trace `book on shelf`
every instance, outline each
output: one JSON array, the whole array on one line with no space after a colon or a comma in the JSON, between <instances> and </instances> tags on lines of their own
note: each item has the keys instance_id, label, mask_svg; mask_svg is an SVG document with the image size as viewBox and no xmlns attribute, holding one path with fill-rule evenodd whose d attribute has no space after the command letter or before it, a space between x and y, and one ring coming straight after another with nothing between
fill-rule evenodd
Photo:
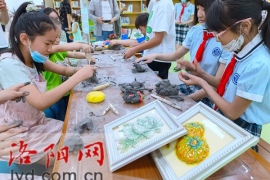
<instances>
[{"instance_id":1,"label":"book on shelf","mask_svg":"<svg viewBox=\"0 0 270 180\"><path fill-rule=\"evenodd\" d=\"M73 13L79 15L81 15L81 11L79 10L73 10Z\"/></svg>"},{"instance_id":2,"label":"book on shelf","mask_svg":"<svg viewBox=\"0 0 270 180\"><path fill-rule=\"evenodd\" d=\"M72 1L72 7L79 7L79 2L77 1Z\"/></svg>"},{"instance_id":3,"label":"book on shelf","mask_svg":"<svg viewBox=\"0 0 270 180\"><path fill-rule=\"evenodd\" d=\"M56 2L54 2L55 8L59 8L60 6L60 2L61 4L60 0L59 2L54 1Z\"/></svg>"},{"instance_id":4,"label":"book on shelf","mask_svg":"<svg viewBox=\"0 0 270 180\"><path fill-rule=\"evenodd\" d=\"M128 35L129 38L131 35L132 30L129 28L126 29L122 28L121 31L122 35L125 34L123 35Z\"/></svg>"},{"instance_id":5,"label":"book on shelf","mask_svg":"<svg viewBox=\"0 0 270 180\"><path fill-rule=\"evenodd\" d=\"M130 24L130 20L129 17L121 17L121 23L124 24Z\"/></svg>"},{"instance_id":6,"label":"book on shelf","mask_svg":"<svg viewBox=\"0 0 270 180\"><path fill-rule=\"evenodd\" d=\"M144 3L142 3L142 12L146 12L147 10L146 5L145 7Z\"/></svg>"}]
</instances>

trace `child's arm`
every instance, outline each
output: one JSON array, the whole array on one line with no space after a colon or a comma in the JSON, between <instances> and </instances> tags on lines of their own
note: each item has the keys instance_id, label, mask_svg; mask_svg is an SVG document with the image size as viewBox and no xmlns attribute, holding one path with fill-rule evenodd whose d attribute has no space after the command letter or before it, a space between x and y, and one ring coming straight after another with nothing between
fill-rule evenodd
<instances>
[{"instance_id":1,"label":"child's arm","mask_svg":"<svg viewBox=\"0 0 270 180\"><path fill-rule=\"evenodd\" d=\"M133 39L130 39L126 40L111 40L110 43L111 46L118 45L119 44L125 46L130 46L132 44L137 42L138 41Z\"/></svg>"},{"instance_id":2,"label":"child's arm","mask_svg":"<svg viewBox=\"0 0 270 180\"><path fill-rule=\"evenodd\" d=\"M203 99L202 98L208 97L208 94L206 93L204 89L200 89L200 90L188 96L193 100L196 101ZM216 88L212 87L215 91L216 91Z\"/></svg>"},{"instance_id":3,"label":"child's arm","mask_svg":"<svg viewBox=\"0 0 270 180\"><path fill-rule=\"evenodd\" d=\"M68 34L75 33L77 32L78 24L76 22L74 25L74 31L71 31L67 32Z\"/></svg>"},{"instance_id":4,"label":"child's arm","mask_svg":"<svg viewBox=\"0 0 270 180\"><path fill-rule=\"evenodd\" d=\"M25 96L29 95L29 92L24 92L20 90L23 87L30 84L30 82L26 82L28 83L14 85L4 90L0 91L0 104L4 103L9 100L13 100L19 97Z\"/></svg>"},{"instance_id":5,"label":"child's arm","mask_svg":"<svg viewBox=\"0 0 270 180\"><path fill-rule=\"evenodd\" d=\"M81 59L85 59L86 58L85 53L77 52L70 52L70 50L67 54L67 57L72 58Z\"/></svg>"},{"instance_id":6,"label":"child's arm","mask_svg":"<svg viewBox=\"0 0 270 180\"><path fill-rule=\"evenodd\" d=\"M178 75L180 80L186 84L187 85L197 85L202 87L211 99L219 108L224 114L227 117L232 120L235 120L241 116L246 110L252 102L253 101L237 96L236 96L232 103L230 103L225 100L204 80L196 76L186 73L180 72ZM188 80L185 79L188 78Z\"/></svg>"},{"instance_id":7,"label":"child's arm","mask_svg":"<svg viewBox=\"0 0 270 180\"><path fill-rule=\"evenodd\" d=\"M165 32L155 32L155 37L146 42L142 44L140 44L140 45L130 49L125 53L124 58L129 58L135 54L135 53L143 51L143 50L152 48L160 44L161 44L162 41L164 36Z\"/></svg>"},{"instance_id":8,"label":"child's arm","mask_svg":"<svg viewBox=\"0 0 270 180\"><path fill-rule=\"evenodd\" d=\"M57 102L69 91L73 88L80 82L93 76L94 71L95 73L96 68L87 65L81 69L76 73L73 75L66 81L60 85L53 89L44 93L40 93L36 86L34 85L29 85L22 88L21 90L30 92L30 93L26 98L26 100L31 106L40 111L42 111L48 108Z\"/></svg>"},{"instance_id":9,"label":"child's arm","mask_svg":"<svg viewBox=\"0 0 270 180\"><path fill-rule=\"evenodd\" d=\"M71 76L75 73L80 70L80 68L72 67L68 67L60 65L57 64L49 60L47 60L44 64L44 68L47 72L48 71L64 76Z\"/></svg>"},{"instance_id":10,"label":"child's arm","mask_svg":"<svg viewBox=\"0 0 270 180\"><path fill-rule=\"evenodd\" d=\"M59 45L55 45L52 47L52 51L51 53L63 52L76 50L80 49L84 50L85 53L90 53L91 51L91 49L93 49L90 45L78 42L75 42L71 43L63 44Z\"/></svg>"},{"instance_id":11,"label":"child's arm","mask_svg":"<svg viewBox=\"0 0 270 180\"><path fill-rule=\"evenodd\" d=\"M182 57L187 53L189 52L189 49L184 48L186 47L181 46L177 51L173 53L159 54L153 54L146 56L143 57L137 60L136 61L136 62L140 62L144 60L145 62L142 64L150 63L156 59L164 61L174 61ZM144 43L145 44L148 42Z\"/></svg>"},{"instance_id":12,"label":"child's arm","mask_svg":"<svg viewBox=\"0 0 270 180\"><path fill-rule=\"evenodd\" d=\"M197 61L198 60L193 60L195 61L193 65L191 62L185 61L181 61L177 62L187 71L189 71L194 75L200 77L206 81L207 83L216 88L217 88L219 84L223 74L225 70L226 64L222 63L221 62L217 72L215 76L213 76L209 74L202 69Z\"/></svg>"}]
</instances>

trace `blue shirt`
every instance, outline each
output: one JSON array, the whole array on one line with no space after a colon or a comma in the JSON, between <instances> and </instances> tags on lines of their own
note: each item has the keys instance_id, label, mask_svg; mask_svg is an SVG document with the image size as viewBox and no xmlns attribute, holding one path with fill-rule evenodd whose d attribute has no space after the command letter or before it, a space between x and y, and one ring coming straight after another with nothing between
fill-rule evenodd
<instances>
[{"instance_id":1,"label":"blue shirt","mask_svg":"<svg viewBox=\"0 0 270 180\"><path fill-rule=\"evenodd\" d=\"M232 53L230 53L221 48L221 44L220 42L216 42L216 38L212 38L208 39L206 43L203 55L202 60L200 63L201 68L210 75L215 76L219 67L220 63L226 64L227 60L231 59L232 55ZM183 47L184 47L190 50L191 60L192 63L195 58L196 54L200 46L203 41L203 30L204 32L203 26L199 25L196 25L191 28L188 32L185 40L183 43Z\"/></svg>"},{"instance_id":2,"label":"blue shirt","mask_svg":"<svg viewBox=\"0 0 270 180\"><path fill-rule=\"evenodd\" d=\"M270 54L268 49L262 41L260 34L258 34L255 38L244 47L236 56L237 61L233 72L226 86L226 89L223 97L227 102L232 103L236 96L238 96L253 101L241 117L241 118L250 123L255 123L259 125L270 123Z\"/></svg>"},{"instance_id":3,"label":"blue shirt","mask_svg":"<svg viewBox=\"0 0 270 180\"><path fill-rule=\"evenodd\" d=\"M189 3L188 2L187 7L185 7L181 20L181 22L184 22L189 21L191 16L194 15L195 7L193 4ZM183 3L176 3L175 6L176 20L179 21L179 19L182 9L183 9L182 4Z\"/></svg>"},{"instance_id":4,"label":"blue shirt","mask_svg":"<svg viewBox=\"0 0 270 180\"><path fill-rule=\"evenodd\" d=\"M136 39L138 43L143 43L141 42L145 41L145 36L144 36L140 38L138 38ZM141 51L142 55L140 56L143 57L143 55L144 51Z\"/></svg>"}]
</instances>

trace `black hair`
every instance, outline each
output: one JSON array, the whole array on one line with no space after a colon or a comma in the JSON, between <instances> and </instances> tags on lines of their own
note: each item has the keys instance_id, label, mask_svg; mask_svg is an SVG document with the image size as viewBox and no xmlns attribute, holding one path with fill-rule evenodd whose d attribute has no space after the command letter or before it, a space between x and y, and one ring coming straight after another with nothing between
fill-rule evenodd
<instances>
[{"instance_id":1,"label":"black hair","mask_svg":"<svg viewBox=\"0 0 270 180\"><path fill-rule=\"evenodd\" d=\"M151 0L146 0L145 4L148 9L149 4Z\"/></svg>"},{"instance_id":2,"label":"black hair","mask_svg":"<svg viewBox=\"0 0 270 180\"><path fill-rule=\"evenodd\" d=\"M60 20L60 16L59 16L57 11L54 9L50 7L46 7L43 11L43 13L47 15L48 17L49 15L49 14L53 12L57 14L59 20Z\"/></svg>"},{"instance_id":3,"label":"black hair","mask_svg":"<svg viewBox=\"0 0 270 180\"><path fill-rule=\"evenodd\" d=\"M230 30L233 32L239 32L239 28L241 23L234 25L238 21L243 20L248 18L252 18L252 25L258 28L262 20L262 10L267 10L268 12L267 17L261 27L262 34L262 38L269 50L270 48L270 20L269 16L270 10L270 5L268 2L260 0L216 0L212 5L207 15L206 22L207 27L212 31L216 31L217 32L225 30L233 25L233 26Z\"/></svg>"},{"instance_id":4,"label":"black hair","mask_svg":"<svg viewBox=\"0 0 270 180\"><path fill-rule=\"evenodd\" d=\"M136 29L139 29L139 26L147 26L147 23L149 15L148 13L141 13L143 14L139 14L136 19L135 21L135 25Z\"/></svg>"},{"instance_id":5,"label":"black hair","mask_svg":"<svg viewBox=\"0 0 270 180\"><path fill-rule=\"evenodd\" d=\"M213 2L217 0L195 0L195 7L194 18L193 25L195 25L199 23L198 20L198 18L197 11L198 13L197 6L202 6L204 9L205 13L206 13Z\"/></svg>"},{"instance_id":6,"label":"black hair","mask_svg":"<svg viewBox=\"0 0 270 180\"><path fill-rule=\"evenodd\" d=\"M31 4L33 3L25 2L18 8L15 14L11 25L9 37L10 46L11 46L10 52L15 55L25 64L25 60L21 51L19 47L20 47L20 34L22 33L26 33L30 40L32 40L36 38L36 36L43 36L46 32L51 30L54 29L55 31L55 26L51 20L48 16L41 12L27 12L26 9L27 5ZM42 63L38 63L33 61L39 73L43 71L43 65Z\"/></svg>"},{"instance_id":7,"label":"black hair","mask_svg":"<svg viewBox=\"0 0 270 180\"><path fill-rule=\"evenodd\" d=\"M51 19L53 23L56 28L62 25L58 18L52 17L49 18Z\"/></svg>"},{"instance_id":8,"label":"black hair","mask_svg":"<svg viewBox=\"0 0 270 180\"><path fill-rule=\"evenodd\" d=\"M80 24L80 19L78 15L74 13L72 15L73 20L74 19L76 19L74 20Z\"/></svg>"}]
</instances>

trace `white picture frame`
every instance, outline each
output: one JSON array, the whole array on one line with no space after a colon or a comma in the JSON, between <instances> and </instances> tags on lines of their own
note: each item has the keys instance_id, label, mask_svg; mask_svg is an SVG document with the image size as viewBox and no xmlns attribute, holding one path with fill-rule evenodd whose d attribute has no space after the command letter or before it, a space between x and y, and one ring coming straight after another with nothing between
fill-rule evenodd
<instances>
[{"instance_id":1,"label":"white picture frame","mask_svg":"<svg viewBox=\"0 0 270 180\"><path fill-rule=\"evenodd\" d=\"M176 120L168 111L160 101L156 100L114 121L109 123L104 126L105 140L107 151L109 161L110 171L113 172L122 167L149 153L184 135L188 133L187 132L184 127L180 124L176 122ZM139 118L147 117L147 113L153 113L154 111L158 114L157 116L161 117L162 121L164 122L162 127L166 126L167 130L156 134L154 138L152 138L146 142L144 142L122 154L120 153L119 146L119 141L116 140L116 134L115 136L116 130L120 127L127 127L123 125L136 120L137 123Z\"/></svg>"},{"instance_id":2,"label":"white picture frame","mask_svg":"<svg viewBox=\"0 0 270 180\"><path fill-rule=\"evenodd\" d=\"M181 176L177 176L171 165L162 153L161 148L151 153L155 163L156 164L163 179L170 180L179 180L200 179L204 179L208 177L225 165L253 146L259 142L259 138L254 136L243 129L228 119L204 104L200 102L194 106L187 111L180 115L176 120L181 124L183 124L191 118L200 113L202 114L231 136L235 138L235 139L224 147L213 154L200 163L196 165L190 170Z\"/></svg>"}]
</instances>

